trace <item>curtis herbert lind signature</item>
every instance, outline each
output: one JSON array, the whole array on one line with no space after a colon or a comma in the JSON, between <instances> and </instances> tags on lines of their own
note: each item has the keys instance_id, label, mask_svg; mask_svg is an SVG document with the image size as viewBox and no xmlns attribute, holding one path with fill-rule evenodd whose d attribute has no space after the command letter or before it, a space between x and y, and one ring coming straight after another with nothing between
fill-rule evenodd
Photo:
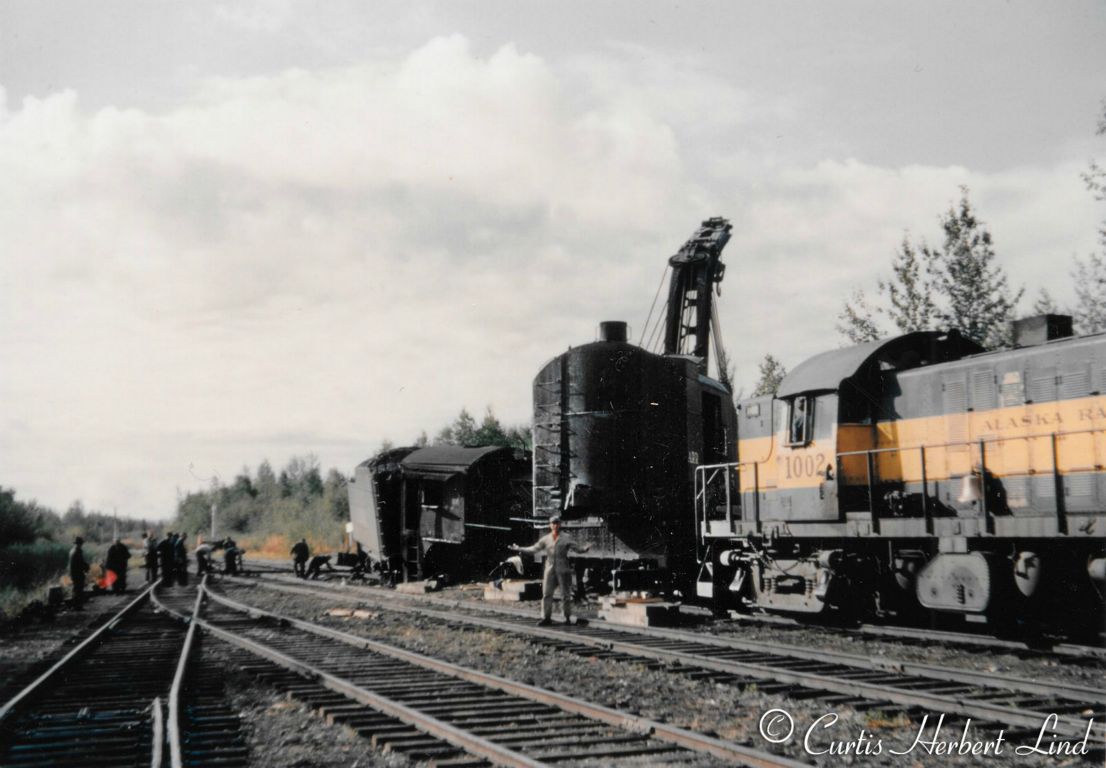
<instances>
[{"instance_id":1,"label":"curtis herbert lind signature","mask_svg":"<svg viewBox=\"0 0 1106 768\"><path fill-rule=\"evenodd\" d=\"M759 725L760 735L771 744L784 744L800 738L803 751L811 756L826 755L971 755L1087 755L1094 719L1088 719L1082 740L1065 740L1057 737L1054 730L1059 722L1057 714L1050 714L1044 719L1033 743L1012 744L1005 736L1005 731L1000 730L992 738L978 739L971 736L972 719L967 719L962 730L943 729L945 714L940 714L932 728L930 715L924 716L911 743L891 746L861 727L858 735L834 733L839 717L836 713L827 713L813 720L805 729L797 733L795 719L787 710L773 709L762 714Z\"/></svg>"}]
</instances>

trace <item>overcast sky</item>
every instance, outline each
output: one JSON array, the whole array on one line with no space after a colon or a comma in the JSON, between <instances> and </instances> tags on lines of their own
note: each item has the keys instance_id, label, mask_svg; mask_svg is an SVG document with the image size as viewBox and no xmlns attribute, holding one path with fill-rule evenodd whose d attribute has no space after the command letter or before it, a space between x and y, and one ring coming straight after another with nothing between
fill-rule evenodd
<instances>
[{"instance_id":1,"label":"overcast sky","mask_svg":"<svg viewBox=\"0 0 1106 768\"><path fill-rule=\"evenodd\" d=\"M1092 252L1102 211L1078 176L1092 157L1106 160L1106 139L1093 134L1106 92L1106 3L1094 2L574 3L479 2L63 3L32 0L0 3L0 484L61 510L73 501L130 515L169 516L178 495L268 459L276 466L307 452L347 473L388 439L400 444L440 428L464 406L478 416L490 404L505 423L529 422L532 378L543 362L572 345L593 341L599 320L623 319L639 334L667 260L705 217L722 215L734 222L720 304L724 339L747 389L768 351L789 367L842 341L833 326L842 301L854 287L873 291L903 235L939 241L938 217L966 186L1014 283L1027 287L1026 311L1040 287L1070 302L1072 258Z\"/></svg>"}]
</instances>

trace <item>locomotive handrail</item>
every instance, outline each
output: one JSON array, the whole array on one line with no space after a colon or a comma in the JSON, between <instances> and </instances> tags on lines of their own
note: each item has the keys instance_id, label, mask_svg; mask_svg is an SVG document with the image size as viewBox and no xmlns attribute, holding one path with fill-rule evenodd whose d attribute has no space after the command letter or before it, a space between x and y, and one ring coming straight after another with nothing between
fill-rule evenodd
<instances>
[{"instance_id":1,"label":"locomotive handrail","mask_svg":"<svg viewBox=\"0 0 1106 768\"><path fill-rule=\"evenodd\" d=\"M699 523L699 500L702 499L704 524L708 518L706 487L717 475L719 470L730 469L739 469L745 466L752 466L754 478L754 516L753 520L759 531L759 469L758 462L752 461L734 462L705 465L700 465L695 468L697 488L700 473L705 474L707 470L714 470L710 477L704 480L701 492L697 491L693 503L693 522L695 529L695 540L698 549L704 546L702 529ZM728 524L732 526L733 520L729 476L727 472L726 493L726 519Z\"/></svg>"},{"instance_id":2,"label":"locomotive handrail","mask_svg":"<svg viewBox=\"0 0 1106 768\"><path fill-rule=\"evenodd\" d=\"M1092 468L1075 468L1061 474L1059 464L1059 447L1058 442L1060 438L1106 432L1106 427L1092 427L1086 429L1038 434L982 437L974 441L964 441L908 446L893 446L835 453L838 463L842 457L865 456L870 509L873 517L873 528L877 533L879 521L872 480L873 470L873 456L891 453L902 453L916 450L920 452L923 491L921 495L922 509L927 533L933 533L933 523L928 501L928 481L926 459L926 449L967 448L970 452L973 445L979 447L979 462L977 466L973 466L969 474L978 474L980 481L980 508L989 534L994 532L994 516L988 508L988 477L986 451L988 444L995 445L1006 442L1048 439L1051 444L1051 473L1053 477L1056 521L1060 533L1067 533L1066 507L1062 487L1062 475L1073 475L1096 471L1102 467L1096 463ZM1030 469L1027 474L1038 474Z\"/></svg>"},{"instance_id":3,"label":"locomotive handrail","mask_svg":"<svg viewBox=\"0 0 1106 768\"><path fill-rule=\"evenodd\" d=\"M866 461L866 484L868 488L868 503L872 517L873 531L878 533L880 520L874 494L875 457L886 454L901 454L915 451L919 453L922 488L921 503L926 532L933 533L933 518L927 491L929 484L926 450L964 448L970 452L974 446L979 449L979 461L973 465L969 473L980 477L980 506L988 531L993 533L994 524L992 511L988 509L987 489L988 485L987 446L1017 441L1048 439L1051 443L1051 472L1056 488L1054 493L1058 531L1066 533L1066 512L1062 486L1062 476L1095 472L1103 467L1096 462L1091 468L1074 468L1061 473L1059 440L1062 438L1106 432L1106 427L1091 427L1085 429L1027 435L997 435L970 440L902 446L893 446L837 452L834 454L839 476L842 458L864 457ZM709 518L707 488L722 470L740 470L751 466L753 471L753 486L744 492L752 492L753 506L753 522L758 532L760 525L759 502L762 489L759 480L759 467L764 461L738 461L697 466L693 508L697 545L704 546L704 527ZM726 474L726 521L732 526L732 499L730 474ZM1039 474L1036 470L1029 468L1028 474ZM702 508L702 527L700 523L700 504Z\"/></svg>"}]
</instances>

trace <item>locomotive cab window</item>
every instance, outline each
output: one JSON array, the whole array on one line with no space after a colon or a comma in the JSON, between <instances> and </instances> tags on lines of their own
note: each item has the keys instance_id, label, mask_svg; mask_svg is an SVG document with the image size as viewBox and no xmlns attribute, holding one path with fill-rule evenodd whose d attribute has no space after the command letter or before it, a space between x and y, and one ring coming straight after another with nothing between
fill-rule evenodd
<instances>
[{"instance_id":1,"label":"locomotive cab window","mask_svg":"<svg viewBox=\"0 0 1106 768\"><path fill-rule=\"evenodd\" d=\"M801 395L795 397L788 401L788 439L787 444L791 446L798 446L805 445L810 442L813 430L813 397Z\"/></svg>"}]
</instances>

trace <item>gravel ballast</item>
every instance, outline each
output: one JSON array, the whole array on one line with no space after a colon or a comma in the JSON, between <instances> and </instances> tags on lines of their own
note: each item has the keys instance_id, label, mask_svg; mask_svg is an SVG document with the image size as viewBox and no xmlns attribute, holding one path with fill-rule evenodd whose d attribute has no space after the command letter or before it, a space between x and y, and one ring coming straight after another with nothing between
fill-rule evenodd
<instances>
[{"instance_id":1,"label":"gravel ballast","mask_svg":"<svg viewBox=\"0 0 1106 768\"><path fill-rule=\"evenodd\" d=\"M373 602L367 619L343 619L324 615L332 607L355 608L359 602L347 595L326 599L278 593L267 589L221 585L226 594L276 612L306 619L477 669L592 701L600 704L761 749L770 749L818 764L847 764L901 766L944 764L1072 765L1102 759L1098 756L1013 755L1014 746L1035 743L1032 736L1007 734L1000 756L930 755L923 744L909 751L921 724L920 713L905 713L891 705L883 709L820 698L797 700L758 690L756 685L744 687L693 679L666 667L657 668L567 653L536 645L518 636L444 622L440 620L377 609ZM795 724L795 735L784 744L773 747L761 734L762 721L771 710L784 710ZM815 753L832 747L850 754L810 754L802 747L802 735L812 723L835 712L839 718L829 730L814 729L809 747ZM940 733L940 741L960 741L963 721L948 717ZM967 740L981 743L998 735L972 725ZM930 719L925 739L931 739L936 713ZM955 666L948 658L925 660ZM1012 663L1040 663L1014 658ZM890 750L909 752L903 755L890 755Z\"/></svg>"}]
</instances>

